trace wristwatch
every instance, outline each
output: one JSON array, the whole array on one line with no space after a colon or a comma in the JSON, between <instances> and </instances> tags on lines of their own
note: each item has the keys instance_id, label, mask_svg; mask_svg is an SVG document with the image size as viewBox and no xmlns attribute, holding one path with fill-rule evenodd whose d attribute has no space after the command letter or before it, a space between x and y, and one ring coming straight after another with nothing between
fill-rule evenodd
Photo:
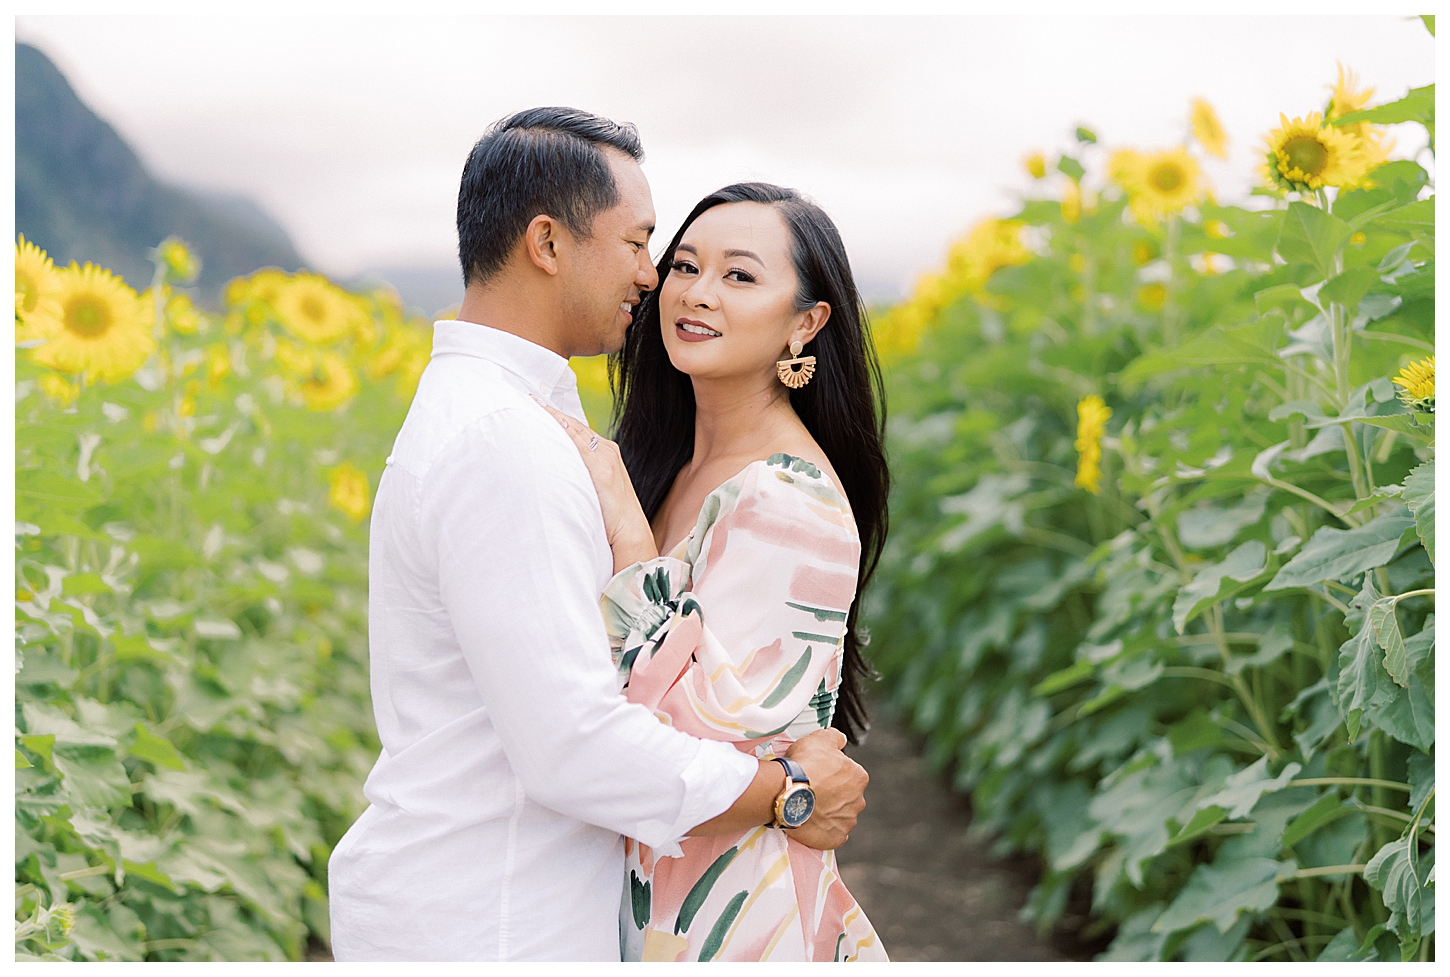
<instances>
[{"instance_id":1,"label":"wristwatch","mask_svg":"<svg viewBox=\"0 0 1450 977\"><path fill-rule=\"evenodd\" d=\"M785 757L771 757L774 761L781 764L787 775L787 780L782 791L775 800L772 827L789 829L798 827L806 822L814 810L815 796L804 770L796 761Z\"/></svg>"}]
</instances>

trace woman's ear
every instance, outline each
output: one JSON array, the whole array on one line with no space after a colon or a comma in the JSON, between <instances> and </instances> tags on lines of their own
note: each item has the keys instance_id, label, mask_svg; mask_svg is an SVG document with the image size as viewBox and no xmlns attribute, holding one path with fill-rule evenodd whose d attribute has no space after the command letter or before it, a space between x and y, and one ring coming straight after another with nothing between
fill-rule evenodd
<instances>
[{"instance_id":1,"label":"woman's ear","mask_svg":"<svg viewBox=\"0 0 1450 977\"><path fill-rule=\"evenodd\" d=\"M803 346L811 341L826 324L831 314L831 306L823 300L804 313L802 321L790 335L788 343L799 341Z\"/></svg>"},{"instance_id":2,"label":"woman's ear","mask_svg":"<svg viewBox=\"0 0 1450 977\"><path fill-rule=\"evenodd\" d=\"M523 243L528 259L536 266L551 276L558 273L558 243L560 227L552 218L546 215L538 215L531 220L523 236Z\"/></svg>"}]
</instances>

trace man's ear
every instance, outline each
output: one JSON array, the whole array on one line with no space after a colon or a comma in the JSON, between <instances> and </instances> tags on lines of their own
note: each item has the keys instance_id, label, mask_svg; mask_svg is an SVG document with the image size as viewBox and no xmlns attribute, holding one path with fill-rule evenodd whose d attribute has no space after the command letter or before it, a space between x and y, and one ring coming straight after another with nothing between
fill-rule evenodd
<instances>
[{"instance_id":1,"label":"man's ear","mask_svg":"<svg viewBox=\"0 0 1450 977\"><path fill-rule=\"evenodd\" d=\"M558 249L563 228L556 220L546 215L538 215L532 219L525 231L522 242L527 256L533 264L551 276L559 273Z\"/></svg>"}]
</instances>

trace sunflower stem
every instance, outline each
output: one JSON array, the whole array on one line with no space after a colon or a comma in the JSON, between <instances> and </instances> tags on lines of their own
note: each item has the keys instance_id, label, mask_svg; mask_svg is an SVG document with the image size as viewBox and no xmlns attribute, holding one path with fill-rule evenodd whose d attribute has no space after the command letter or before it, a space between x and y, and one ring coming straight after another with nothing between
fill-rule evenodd
<instances>
[{"instance_id":1,"label":"sunflower stem","mask_svg":"<svg viewBox=\"0 0 1450 977\"><path fill-rule=\"evenodd\" d=\"M1178 273L1178 251L1180 228L1178 215L1174 214L1168 218L1165 236L1164 256L1169 267L1169 277L1166 288L1163 317L1164 341L1165 349L1175 349L1178 343L1178 310L1176 300Z\"/></svg>"}]
</instances>

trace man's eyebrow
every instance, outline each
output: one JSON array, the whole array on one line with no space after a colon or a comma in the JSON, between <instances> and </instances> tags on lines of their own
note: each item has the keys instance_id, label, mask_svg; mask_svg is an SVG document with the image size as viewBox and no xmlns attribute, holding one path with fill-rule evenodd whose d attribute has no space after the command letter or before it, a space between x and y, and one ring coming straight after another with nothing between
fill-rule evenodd
<instances>
[{"instance_id":1,"label":"man's eyebrow","mask_svg":"<svg viewBox=\"0 0 1450 977\"><path fill-rule=\"evenodd\" d=\"M755 253L749 250L737 249L727 249L722 253L727 257L747 257L752 259L761 265L765 264L761 258Z\"/></svg>"},{"instance_id":2,"label":"man's eyebrow","mask_svg":"<svg viewBox=\"0 0 1450 977\"><path fill-rule=\"evenodd\" d=\"M654 224L640 224L634 229L644 231L647 236L652 235L656 228Z\"/></svg>"}]
</instances>

